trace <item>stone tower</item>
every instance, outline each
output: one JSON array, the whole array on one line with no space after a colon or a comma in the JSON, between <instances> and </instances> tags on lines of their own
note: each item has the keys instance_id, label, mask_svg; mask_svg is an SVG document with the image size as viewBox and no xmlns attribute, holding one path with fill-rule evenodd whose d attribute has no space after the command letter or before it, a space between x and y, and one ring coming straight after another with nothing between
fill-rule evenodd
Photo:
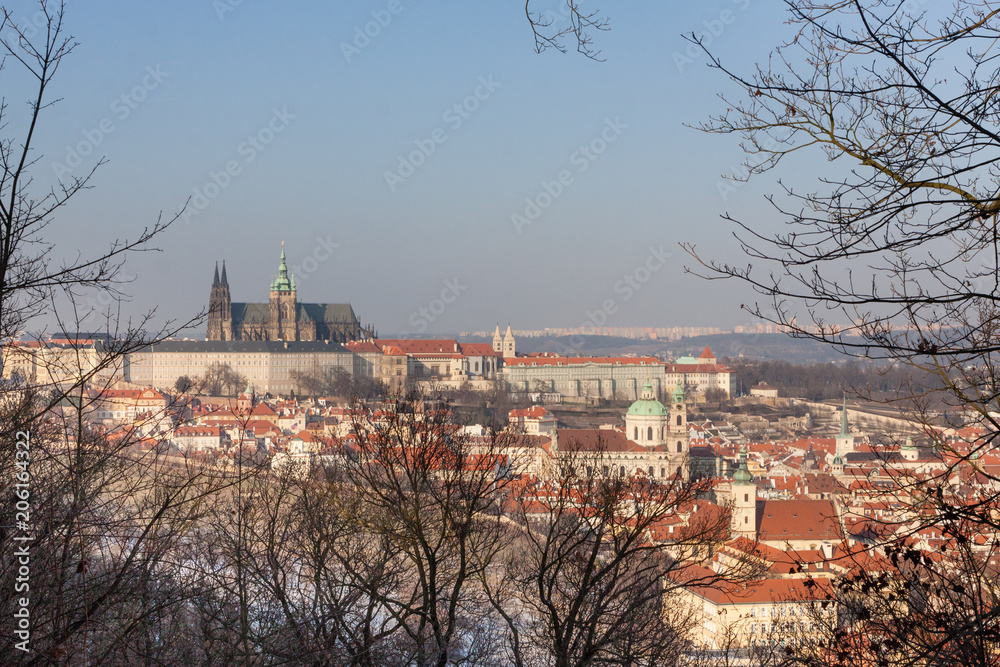
<instances>
[{"instance_id":1,"label":"stone tower","mask_svg":"<svg viewBox=\"0 0 1000 667\"><path fill-rule=\"evenodd\" d=\"M232 302L226 272L225 262L223 261L222 275L220 279L218 263L216 263L214 277L209 300L208 328L207 335L208 340L233 340L232 323Z\"/></svg>"},{"instance_id":2,"label":"stone tower","mask_svg":"<svg viewBox=\"0 0 1000 667\"><path fill-rule=\"evenodd\" d=\"M293 341L298 340L297 301L294 275L289 276L283 244L282 248L277 278L270 284L270 294L268 312L269 329L268 336L269 340L278 340Z\"/></svg>"},{"instance_id":3,"label":"stone tower","mask_svg":"<svg viewBox=\"0 0 1000 667\"><path fill-rule=\"evenodd\" d=\"M669 449L671 460L671 464L686 480L689 475L689 435L687 421L686 398L682 384L679 381L672 394L671 399L668 429L668 440L667 445Z\"/></svg>"},{"instance_id":4,"label":"stone tower","mask_svg":"<svg viewBox=\"0 0 1000 667\"><path fill-rule=\"evenodd\" d=\"M515 340L509 323L503 338L502 345L502 355L504 359L513 358L516 356L515 349Z\"/></svg>"},{"instance_id":5,"label":"stone tower","mask_svg":"<svg viewBox=\"0 0 1000 667\"><path fill-rule=\"evenodd\" d=\"M492 348L497 354L502 355L503 351L503 345L500 331L499 324L497 324L493 338L492 343Z\"/></svg>"}]
</instances>

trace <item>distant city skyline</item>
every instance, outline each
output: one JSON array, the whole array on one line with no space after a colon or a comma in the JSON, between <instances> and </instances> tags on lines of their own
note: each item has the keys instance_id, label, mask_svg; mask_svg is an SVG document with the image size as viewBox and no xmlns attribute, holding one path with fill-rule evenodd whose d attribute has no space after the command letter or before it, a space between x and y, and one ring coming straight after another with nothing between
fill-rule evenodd
<instances>
[{"instance_id":1,"label":"distant city skyline","mask_svg":"<svg viewBox=\"0 0 1000 667\"><path fill-rule=\"evenodd\" d=\"M149 5L112 0L96 5L69 3L65 23L80 45L62 64L49 95L62 101L43 112L38 132L36 182L40 192L107 159L88 189L61 211L51 229L58 258L100 251L112 237L134 237L141 227L185 211L158 243L163 252L136 255L127 263L129 315L156 305L158 319L185 320L207 305L215 260L225 259L234 285L233 300L261 301L277 266L282 240L304 302L352 303L359 317L383 331L477 330L510 318L526 329L600 321L609 326L703 325L730 328L748 323L738 307L754 297L745 287L703 281L683 271L691 262L677 243L694 242L707 258L745 262L720 214L737 210L768 228L767 182L728 182L721 176L738 172L743 155L735 142L686 128L725 108L716 95L728 88L724 77L706 69L706 57L680 35L698 31L725 60L762 59L781 26L780 7L725 0L678 6L648 2L604 9L612 30L594 36L604 62L594 62L573 51L536 54L522 5L495 3L460 9L395 0L340 4L312 1L294 7L230 0ZM13 127L30 82L11 69L4 83ZM18 26L31 29L37 7L26 0L12 4ZM550 19L564 22L553 2Z\"/></svg>"}]
</instances>

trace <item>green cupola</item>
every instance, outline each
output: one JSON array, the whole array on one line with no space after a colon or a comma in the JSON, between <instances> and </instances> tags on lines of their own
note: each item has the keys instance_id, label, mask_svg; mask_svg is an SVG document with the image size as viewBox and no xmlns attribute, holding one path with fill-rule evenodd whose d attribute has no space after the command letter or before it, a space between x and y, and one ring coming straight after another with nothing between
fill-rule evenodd
<instances>
[{"instance_id":1,"label":"green cupola","mask_svg":"<svg viewBox=\"0 0 1000 667\"><path fill-rule=\"evenodd\" d=\"M656 399L651 381L647 379L640 396L628 409L627 415L634 416L666 416L669 414L667 409L661 402Z\"/></svg>"}]
</instances>

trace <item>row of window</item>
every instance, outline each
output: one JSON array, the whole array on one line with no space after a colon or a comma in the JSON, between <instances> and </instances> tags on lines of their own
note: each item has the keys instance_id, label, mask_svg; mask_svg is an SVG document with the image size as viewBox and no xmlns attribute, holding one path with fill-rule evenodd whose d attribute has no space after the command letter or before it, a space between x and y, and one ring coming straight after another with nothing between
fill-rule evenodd
<instances>
[{"instance_id":1,"label":"row of window","mask_svg":"<svg viewBox=\"0 0 1000 667\"><path fill-rule=\"evenodd\" d=\"M667 478L667 467L660 467L660 478ZM648 471L649 478L655 478L655 470L654 466L649 466ZM603 466L602 470L604 477L611 473L609 466ZM586 471L588 476L593 475L594 471L592 466L587 466ZM675 471L676 476L682 476L682 467L678 466ZM625 466L621 466L619 471L622 476L626 475L626 470Z\"/></svg>"}]
</instances>

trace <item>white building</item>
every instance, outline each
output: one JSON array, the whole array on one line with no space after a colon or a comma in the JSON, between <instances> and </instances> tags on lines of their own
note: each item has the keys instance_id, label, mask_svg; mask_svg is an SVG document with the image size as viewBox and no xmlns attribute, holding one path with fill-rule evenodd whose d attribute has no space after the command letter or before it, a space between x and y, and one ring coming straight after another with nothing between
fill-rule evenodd
<instances>
[{"instance_id":1,"label":"white building","mask_svg":"<svg viewBox=\"0 0 1000 667\"><path fill-rule=\"evenodd\" d=\"M224 364L246 379L258 393L287 394L299 388L292 373L318 373L327 369L340 368L351 374L371 374L373 363L364 355L356 354L338 344L325 341L163 341L127 356L125 367L125 379L135 384L171 390L179 377L185 376L193 380L204 376L212 364Z\"/></svg>"}]
</instances>

